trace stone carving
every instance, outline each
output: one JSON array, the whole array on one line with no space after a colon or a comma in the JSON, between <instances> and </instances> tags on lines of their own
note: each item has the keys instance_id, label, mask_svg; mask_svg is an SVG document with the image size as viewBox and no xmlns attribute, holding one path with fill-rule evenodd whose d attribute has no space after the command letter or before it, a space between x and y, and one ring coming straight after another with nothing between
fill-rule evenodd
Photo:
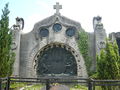
<instances>
[{"instance_id":1,"label":"stone carving","mask_svg":"<svg viewBox=\"0 0 120 90\"><path fill-rule=\"evenodd\" d=\"M105 41L101 41L97 43L99 44L98 45L99 49L101 49L105 48L106 44L105 46Z\"/></svg>"},{"instance_id":2,"label":"stone carving","mask_svg":"<svg viewBox=\"0 0 120 90\"><path fill-rule=\"evenodd\" d=\"M103 29L103 25L104 24L100 23L96 25L96 29Z\"/></svg>"},{"instance_id":3,"label":"stone carving","mask_svg":"<svg viewBox=\"0 0 120 90\"><path fill-rule=\"evenodd\" d=\"M57 72L59 75L59 73L64 76L64 74L69 74L83 77L87 77L86 66L85 68L84 60L77 46L77 44L76 39L75 39L78 32L82 32L83 30L81 27L80 23L79 23L61 15L60 16L59 10L63 8L62 7L58 2L54 7L55 10L56 8L56 13L53 15L35 24L33 30L30 32L26 34L21 34L20 31L22 30L18 29L21 27L17 27L15 31L20 34L16 34L16 36L21 35L18 45L20 45L20 49L19 46L18 47L19 53L18 51L19 58L15 59L20 61L19 65L20 75L22 77L32 77L32 76L36 77L42 74L39 74L39 72L45 74L45 73L53 75L53 74ZM73 31L73 37L68 37L66 34L66 30L70 27L74 27L76 28L75 33ZM43 28L43 27L48 29L49 31L49 35L44 35L42 38L40 35L40 29ZM59 31L56 33L53 28L53 25L57 24L55 23L59 23L62 27L58 28L57 26L57 31L59 28L60 32ZM57 56L59 57L58 64L57 61L57 57L55 56ZM16 26L18 25L19 26L20 23L17 23ZM72 54L68 54L69 51ZM49 50L52 51L50 54ZM56 49L54 51L54 48L58 48ZM56 50L60 48L61 50ZM64 55L67 55L66 58ZM17 20L19 21L19 17ZM61 52L62 51L64 53L61 53ZM59 55L61 55L61 56L60 58ZM41 33L43 36L42 32ZM48 53L47 55L45 54ZM81 67L78 66L80 65ZM57 55L55 55L56 53ZM63 56L62 58L62 54ZM64 63L63 61L64 59ZM44 37L45 36L47 37ZM17 39L16 40L17 42ZM56 67L57 66L59 67ZM62 66L64 67L61 67Z\"/></svg>"},{"instance_id":4,"label":"stone carving","mask_svg":"<svg viewBox=\"0 0 120 90\"><path fill-rule=\"evenodd\" d=\"M93 18L93 24L94 24L96 20L98 22L96 23L101 23L102 17L98 16L96 17Z\"/></svg>"},{"instance_id":5,"label":"stone carving","mask_svg":"<svg viewBox=\"0 0 120 90\"><path fill-rule=\"evenodd\" d=\"M45 28L41 28L39 32L39 33L41 37L45 37L49 36L49 30Z\"/></svg>"},{"instance_id":6,"label":"stone carving","mask_svg":"<svg viewBox=\"0 0 120 90\"><path fill-rule=\"evenodd\" d=\"M53 26L53 29L55 32L59 32L62 28L61 24L57 23L56 22Z\"/></svg>"},{"instance_id":7,"label":"stone carving","mask_svg":"<svg viewBox=\"0 0 120 90\"><path fill-rule=\"evenodd\" d=\"M11 49L12 47L12 51L13 50L17 49L17 44L14 40L12 43Z\"/></svg>"},{"instance_id":8,"label":"stone carving","mask_svg":"<svg viewBox=\"0 0 120 90\"><path fill-rule=\"evenodd\" d=\"M59 13L60 15L59 10L62 9L62 5L59 5L58 1L55 6L54 4L54 9L56 9L56 14L59 15Z\"/></svg>"},{"instance_id":9,"label":"stone carving","mask_svg":"<svg viewBox=\"0 0 120 90\"><path fill-rule=\"evenodd\" d=\"M57 23L60 23L62 26L63 27L63 26L67 28L71 27L75 27L76 28L76 32L79 32L80 28L82 32L81 26L78 22L71 20L63 16L57 15L56 14L52 16L47 18L44 20L40 22L35 24L34 27L33 31L35 36L36 40L41 39L39 36L39 30L40 28L44 28L44 27L48 28L48 29L56 23L56 20L58 20ZM75 36L77 39L77 34ZM60 30L62 31L63 28ZM52 27L52 29L53 29L53 28Z\"/></svg>"},{"instance_id":10,"label":"stone carving","mask_svg":"<svg viewBox=\"0 0 120 90\"><path fill-rule=\"evenodd\" d=\"M68 75L66 74L71 75L76 75L77 73L77 68L76 61L74 57L70 51L68 51L64 48L58 47L61 45L53 45L53 48L47 48L49 49L45 48L43 51L43 54L40 54L38 58L38 62L37 73L40 75L47 74L45 75L50 74L60 74L62 73Z\"/></svg>"},{"instance_id":11,"label":"stone carving","mask_svg":"<svg viewBox=\"0 0 120 90\"><path fill-rule=\"evenodd\" d=\"M103 24L101 23L102 17L98 16L96 17L94 17L93 20L93 28L96 29L103 29Z\"/></svg>"},{"instance_id":12,"label":"stone carving","mask_svg":"<svg viewBox=\"0 0 120 90\"><path fill-rule=\"evenodd\" d=\"M66 30L66 35L70 37L74 36L76 32L76 28L75 27L71 27Z\"/></svg>"},{"instance_id":13,"label":"stone carving","mask_svg":"<svg viewBox=\"0 0 120 90\"><path fill-rule=\"evenodd\" d=\"M16 23L17 24L13 25L14 30L23 30L24 26L24 19L22 18L17 17L16 19Z\"/></svg>"},{"instance_id":14,"label":"stone carving","mask_svg":"<svg viewBox=\"0 0 120 90\"><path fill-rule=\"evenodd\" d=\"M98 16L96 17L95 17L97 21L101 22L102 17Z\"/></svg>"},{"instance_id":15,"label":"stone carving","mask_svg":"<svg viewBox=\"0 0 120 90\"><path fill-rule=\"evenodd\" d=\"M17 17L16 20L16 24L11 27L13 28L12 33L13 38L12 47L11 45L12 49L13 50L17 49L18 43L20 38L20 34L19 30L22 30L24 27L24 22L23 18L21 18Z\"/></svg>"}]
</instances>

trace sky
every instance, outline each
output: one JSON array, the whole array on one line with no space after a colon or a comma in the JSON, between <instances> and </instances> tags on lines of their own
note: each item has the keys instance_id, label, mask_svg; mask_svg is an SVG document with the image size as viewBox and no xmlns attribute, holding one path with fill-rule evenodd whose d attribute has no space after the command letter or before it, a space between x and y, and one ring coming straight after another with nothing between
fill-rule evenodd
<instances>
[{"instance_id":1,"label":"sky","mask_svg":"<svg viewBox=\"0 0 120 90\"><path fill-rule=\"evenodd\" d=\"M25 33L30 32L33 28L35 23L44 19L52 15L56 12L53 8L53 5L55 5L57 1L58 2L62 5L62 9L60 11L61 15L65 16L73 20L77 21L81 24L82 28L86 30L87 32L91 32L95 31L93 29L92 21L94 16L98 16L98 15L102 17L102 22L107 33L107 34L113 32L119 32L120 30L120 0L0 0L0 10L3 9L6 3L9 2L9 8L10 12L9 16L10 20L10 28L14 23L15 25L15 18L17 17L21 17L23 18L25 22L25 26L23 32ZM2 14L1 10L0 12L0 16Z\"/></svg>"}]
</instances>

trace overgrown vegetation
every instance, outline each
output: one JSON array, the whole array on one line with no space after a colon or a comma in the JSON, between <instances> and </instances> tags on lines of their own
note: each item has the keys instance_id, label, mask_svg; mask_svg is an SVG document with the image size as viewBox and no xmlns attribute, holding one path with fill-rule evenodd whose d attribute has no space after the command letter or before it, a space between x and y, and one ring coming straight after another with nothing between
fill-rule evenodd
<instances>
[{"instance_id":1,"label":"overgrown vegetation","mask_svg":"<svg viewBox=\"0 0 120 90\"><path fill-rule=\"evenodd\" d=\"M10 76L12 73L12 68L14 61L15 58L13 57L15 56L13 52L11 51L12 37L12 33L10 32L9 25L9 16L8 16L10 12L8 8L8 4L7 3L2 11L3 14L1 15L0 24L0 77Z\"/></svg>"},{"instance_id":2,"label":"overgrown vegetation","mask_svg":"<svg viewBox=\"0 0 120 90\"><path fill-rule=\"evenodd\" d=\"M19 82L15 82L10 84L10 89L15 90L17 90L23 87L27 86L27 83Z\"/></svg>"},{"instance_id":3,"label":"overgrown vegetation","mask_svg":"<svg viewBox=\"0 0 120 90\"><path fill-rule=\"evenodd\" d=\"M97 56L97 69L96 78L101 79L110 79L115 80L120 79L120 59L118 47L116 43L117 42L108 42L108 39L106 42L106 48L102 50L101 51L100 56ZM106 87L108 86L104 86L103 85L102 90L116 90L114 89L119 87L110 87L112 86Z\"/></svg>"},{"instance_id":4,"label":"overgrown vegetation","mask_svg":"<svg viewBox=\"0 0 120 90\"><path fill-rule=\"evenodd\" d=\"M89 51L88 46L88 33L83 30L83 31L79 33L79 37L78 44L79 49L82 54L83 57L85 61L85 63L87 70L88 74L90 74L91 60L91 59L88 54L88 49Z\"/></svg>"},{"instance_id":5,"label":"overgrown vegetation","mask_svg":"<svg viewBox=\"0 0 120 90\"><path fill-rule=\"evenodd\" d=\"M102 50L101 51L100 56L97 56L97 75L99 79L120 79L120 69L119 65L120 59L118 47L116 43L117 42L110 42L106 41L106 48Z\"/></svg>"}]
</instances>

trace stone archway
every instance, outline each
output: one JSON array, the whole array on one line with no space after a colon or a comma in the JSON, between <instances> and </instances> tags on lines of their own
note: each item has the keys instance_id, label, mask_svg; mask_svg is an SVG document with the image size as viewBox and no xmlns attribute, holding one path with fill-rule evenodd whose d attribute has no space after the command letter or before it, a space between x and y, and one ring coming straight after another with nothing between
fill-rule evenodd
<instances>
[{"instance_id":1,"label":"stone archway","mask_svg":"<svg viewBox=\"0 0 120 90\"><path fill-rule=\"evenodd\" d=\"M37 76L39 76L44 75L42 76L49 75L54 75L59 76L63 75L72 76L77 76L77 65L76 60L74 56L70 50L70 48L67 48L66 50L66 46L61 44L51 44L49 45L48 45L42 48L37 56L36 67L36 72Z\"/></svg>"}]
</instances>

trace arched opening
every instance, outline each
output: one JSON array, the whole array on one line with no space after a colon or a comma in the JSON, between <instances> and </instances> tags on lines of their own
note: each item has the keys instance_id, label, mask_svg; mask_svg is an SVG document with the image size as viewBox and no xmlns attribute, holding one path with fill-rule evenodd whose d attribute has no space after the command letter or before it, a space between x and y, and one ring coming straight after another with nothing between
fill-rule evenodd
<instances>
[{"instance_id":1,"label":"arched opening","mask_svg":"<svg viewBox=\"0 0 120 90\"><path fill-rule=\"evenodd\" d=\"M46 48L45 46L41 52L40 50L40 55L37 56L37 60L38 58L37 63L36 72L38 76L53 75L57 75L55 76L60 75L60 76L63 75L76 76L77 74L77 64L74 56L70 50L67 50L65 44L64 46L58 45L52 44L54 45L48 45Z\"/></svg>"}]
</instances>

